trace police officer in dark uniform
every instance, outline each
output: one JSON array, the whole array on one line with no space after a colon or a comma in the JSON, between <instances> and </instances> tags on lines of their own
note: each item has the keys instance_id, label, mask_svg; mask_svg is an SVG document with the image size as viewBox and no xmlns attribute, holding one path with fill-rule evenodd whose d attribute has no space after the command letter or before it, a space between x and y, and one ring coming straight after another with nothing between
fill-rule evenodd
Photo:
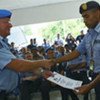
<instances>
[{"instance_id":1,"label":"police officer in dark uniform","mask_svg":"<svg viewBox=\"0 0 100 100\"><path fill-rule=\"evenodd\" d=\"M91 63L93 65L94 69L94 80L90 83L81 87L77 88L78 89L77 93L80 94L84 94L88 92L90 90L95 87L96 99L96 100L100 100L100 4L98 2L94 1L88 1L90 2L83 3L80 7L80 13L82 16L84 20L85 25L89 28L88 32L83 39L83 40L75 50L69 54L62 57L58 59L56 59L56 62L59 63L64 61L68 61L78 57L80 55L86 53L87 55L87 61L88 67Z\"/></svg>"},{"instance_id":2,"label":"police officer in dark uniform","mask_svg":"<svg viewBox=\"0 0 100 100\"><path fill-rule=\"evenodd\" d=\"M12 24L10 22L10 18L12 14L10 11L2 9L0 9L0 100L8 100L8 94L14 91L14 90L18 85L19 77L18 72L34 71L41 67L50 68L53 64L54 63L50 60L46 60L32 61L34 62L25 60L17 59L10 50L9 45L6 38L9 34L10 36L10 29L12 26ZM51 74L50 72L49 74Z\"/></svg>"},{"instance_id":3,"label":"police officer in dark uniform","mask_svg":"<svg viewBox=\"0 0 100 100\"><path fill-rule=\"evenodd\" d=\"M80 33L82 33L76 37L76 40L79 44L81 42L85 35L83 30L82 29Z\"/></svg>"}]
</instances>

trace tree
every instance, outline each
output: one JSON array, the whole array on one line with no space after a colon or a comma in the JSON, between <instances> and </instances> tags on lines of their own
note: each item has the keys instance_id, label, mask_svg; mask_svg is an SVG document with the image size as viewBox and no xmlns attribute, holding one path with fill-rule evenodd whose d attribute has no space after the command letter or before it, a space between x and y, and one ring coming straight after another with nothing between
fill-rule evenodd
<instances>
[{"instance_id":1,"label":"tree","mask_svg":"<svg viewBox=\"0 0 100 100\"><path fill-rule=\"evenodd\" d=\"M73 19L71 20L65 20L53 22L49 24L49 25L45 27L40 30L43 34L43 37L50 41L54 41L54 39L55 39L57 34L60 33L61 35L61 37L66 37L68 33L72 33L72 34L75 38L79 33L80 35L80 31L85 28L85 26L82 20L83 19Z\"/></svg>"}]
</instances>

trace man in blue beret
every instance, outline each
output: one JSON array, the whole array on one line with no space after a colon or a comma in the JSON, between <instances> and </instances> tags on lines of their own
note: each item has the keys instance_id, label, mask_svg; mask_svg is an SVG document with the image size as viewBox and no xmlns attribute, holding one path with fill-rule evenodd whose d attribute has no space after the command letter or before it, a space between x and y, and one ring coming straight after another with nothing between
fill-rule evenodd
<instances>
[{"instance_id":1,"label":"man in blue beret","mask_svg":"<svg viewBox=\"0 0 100 100\"><path fill-rule=\"evenodd\" d=\"M83 18L84 22L88 29L88 33L86 35L83 40L75 50L67 55L64 56L55 60L57 61L55 62L59 63L71 60L76 58L80 55L86 53L87 55L87 62L88 66L92 65L94 69L93 72L94 70L94 80L88 84L81 87L75 88L78 90L77 93L78 94L84 94L86 93L93 88L95 88L96 98L95 100L100 100L100 4L98 2L94 1L88 1L90 2L83 3L80 7L79 11Z\"/></svg>"},{"instance_id":2,"label":"man in blue beret","mask_svg":"<svg viewBox=\"0 0 100 100\"><path fill-rule=\"evenodd\" d=\"M7 99L9 94L9 93L13 92L16 88L18 85L19 77L18 72L24 72L31 71L29 72L33 71L32 72L39 69L40 67L42 70L42 67L46 68L50 68L53 64L54 62L51 60L43 60L33 61L29 61L25 60L17 59L10 50L10 48L7 42L7 38L6 38L9 34L10 36L10 30L12 26L11 22L10 24L10 20L12 13L10 11L2 9L0 9L0 100L9 100ZM48 70L48 74L45 71L45 75L47 75L47 76L53 74L49 71Z\"/></svg>"}]
</instances>

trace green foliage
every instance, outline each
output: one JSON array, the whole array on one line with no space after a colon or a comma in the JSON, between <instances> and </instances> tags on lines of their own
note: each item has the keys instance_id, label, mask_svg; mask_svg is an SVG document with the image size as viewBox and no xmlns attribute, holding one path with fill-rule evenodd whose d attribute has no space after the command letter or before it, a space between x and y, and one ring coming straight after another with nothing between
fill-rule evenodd
<instances>
[{"instance_id":1,"label":"green foliage","mask_svg":"<svg viewBox=\"0 0 100 100\"><path fill-rule=\"evenodd\" d=\"M80 31L84 28L85 28L85 26L82 20L83 19L75 19L71 20L65 20L53 22L51 23L47 26L41 29L42 34L43 32L43 37L51 41L52 41L56 38L56 34L59 33L60 33L61 37L63 37L67 36L68 33L72 33L72 34L75 38L79 33L80 35Z\"/></svg>"},{"instance_id":2,"label":"green foliage","mask_svg":"<svg viewBox=\"0 0 100 100\"><path fill-rule=\"evenodd\" d=\"M23 33L26 35L32 35L32 31L30 27L30 25L25 26L21 27L23 28Z\"/></svg>"}]
</instances>

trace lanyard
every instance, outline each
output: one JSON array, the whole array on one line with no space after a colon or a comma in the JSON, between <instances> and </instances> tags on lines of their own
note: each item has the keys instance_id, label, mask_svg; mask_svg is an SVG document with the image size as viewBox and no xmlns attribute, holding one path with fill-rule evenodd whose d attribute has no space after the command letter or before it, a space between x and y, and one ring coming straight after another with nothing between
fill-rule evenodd
<instances>
[{"instance_id":1,"label":"lanyard","mask_svg":"<svg viewBox=\"0 0 100 100\"><path fill-rule=\"evenodd\" d=\"M96 34L96 35L91 37L93 37L93 40L91 42L91 60L93 60L93 48L98 35L98 33L96 32L92 34Z\"/></svg>"},{"instance_id":2,"label":"lanyard","mask_svg":"<svg viewBox=\"0 0 100 100\"><path fill-rule=\"evenodd\" d=\"M95 64L93 57L93 52L94 54L93 49L94 45L97 38L98 34L95 30L92 31L93 33L91 37L92 38L91 45L91 52L90 65L90 69L93 70L94 70L94 62ZM93 35L94 34L96 35Z\"/></svg>"}]
</instances>

